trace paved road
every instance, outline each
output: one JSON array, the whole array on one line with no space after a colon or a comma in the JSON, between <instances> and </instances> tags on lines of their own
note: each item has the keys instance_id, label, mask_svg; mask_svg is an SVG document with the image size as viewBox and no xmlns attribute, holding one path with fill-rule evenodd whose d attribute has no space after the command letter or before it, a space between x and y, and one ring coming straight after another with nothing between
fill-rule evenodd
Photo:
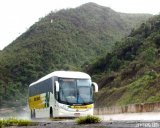
<instances>
[{"instance_id":1,"label":"paved road","mask_svg":"<svg viewBox=\"0 0 160 128\"><path fill-rule=\"evenodd\" d=\"M31 128L67 128L160 128L160 113L154 112L150 112L152 113L135 113L121 114L103 115L99 116L102 120L102 122L98 124L91 124L83 125L79 125L75 123L75 120L64 120L52 121L49 119L43 118L45 119L39 118L41 119L32 120L35 122L39 122L37 126L28 127ZM27 128L25 127L20 127L23 128Z\"/></svg>"},{"instance_id":2,"label":"paved road","mask_svg":"<svg viewBox=\"0 0 160 128\"><path fill-rule=\"evenodd\" d=\"M69 120L63 121L65 120L61 121L54 121L42 122L38 122L40 123L36 126L27 126L27 127L28 128L160 128L160 122L156 121L107 121L109 122L105 121L104 121L100 123L96 124L87 124L79 125L74 122L76 121L71 120L67 121ZM20 128L26 128L26 127L19 127ZM14 128L13 125L12 128Z\"/></svg>"},{"instance_id":3,"label":"paved road","mask_svg":"<svg viewBox=\"0 0 160 128\"><path fill-rule=\"evenodd\" d=\"M150 112L148 113L133 113L121 114L117 114L103 115L99 116L102 120L103 121L99 124L81 125L77 125L74 120L71 120L48 122L48 124L40 124L42 125L40 126L45 125L49 127L59 128L60 127L64 128L66 126L70 128L81 128L79 127L91 128L93 127L100 128L98 127L103 128L160 128L160 113L158 112Z\"/></svg>"},{"instance_id":4,"label":"paved road","mask_svg":"<svg viewBox=\"0 0 160 128\"><path fill-rule=\"evenodd\" d=\"M39 122L40 122L38 126L35 127L46 128L44 127L51 128L160 128L160 113L154 112L150 112L152 113L135 113L121 114L103 115L99 116L102 120L102 122L98 124L91 124L83 125L79 125L75 123L75 120L66 120L52 121L48 119L37 119L34 121Z\"/></svg>"}]
</instances>

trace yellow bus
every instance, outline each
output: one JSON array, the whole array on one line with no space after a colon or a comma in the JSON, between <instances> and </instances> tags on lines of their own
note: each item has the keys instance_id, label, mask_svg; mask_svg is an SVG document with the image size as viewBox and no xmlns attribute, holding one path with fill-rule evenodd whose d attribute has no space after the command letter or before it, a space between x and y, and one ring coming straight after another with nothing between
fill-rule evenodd
<instances>
[{"instance_id":1,"label":"yellow bus","mask_svg":"<svg viewBox=\"0 0 160 128\"><path fill-rule=\"evenodd\" d=\"M50 117L48 118L57 117L73 117L89 115L93 115L94 104L93 103L93 88L97 93L98 91L98 85L95 83L91 81L91 77L87 74L82 72L66 71L55 71L45 76L33 83L29 85L29 95L28 100L30 111L31 118L39 118Z\"/></svg>"}]
</instances>

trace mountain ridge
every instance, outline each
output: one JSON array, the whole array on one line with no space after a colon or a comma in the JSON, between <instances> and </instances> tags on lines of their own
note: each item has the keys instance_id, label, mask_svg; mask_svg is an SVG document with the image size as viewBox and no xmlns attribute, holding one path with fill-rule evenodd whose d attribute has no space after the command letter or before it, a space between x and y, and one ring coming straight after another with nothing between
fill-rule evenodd
<instances>
[{"instance_id":1,"label":"mountain ridge","mask_svg":"<svg viewBox=\"0 0 160 128\"><path fill-rule=\"evenodd\" d=\"M130 33L130 35L118 43L112 52L108 53L105 57L103 57L93 64L88 68L88 73L92 75L93 78L99 83L101 90L95 97L96 99L96 105L103 107L106 106L118 105L116 106L124 105L140 103L159 102L160 98L159 92L160 88L159 84L160 78L160 69L159 65L160 63L159 59L160 47L160 18L160 14L152 18L145 23L141 24L141 26Z\"/></svg>"}]
</instances>

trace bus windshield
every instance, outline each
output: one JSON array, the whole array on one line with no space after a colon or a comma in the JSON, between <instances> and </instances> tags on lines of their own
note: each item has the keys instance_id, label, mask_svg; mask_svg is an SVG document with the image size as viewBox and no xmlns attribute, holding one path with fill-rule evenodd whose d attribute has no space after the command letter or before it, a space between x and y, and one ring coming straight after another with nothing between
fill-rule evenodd
<instances>
[{"instance_id":1,"label":"bus windshield","mask_svg":"<svg viewBox=\"0 0 160 128\"><path fill-rule=\"evenodd\" d=\"M67 104L86 104L93 103L93 97L92 99L93 95L93 90L91 86L91 80L87 79L69 79L59 78L60 89L59 94L59 98L60 102Z\"/></svg>"}]
</instances>

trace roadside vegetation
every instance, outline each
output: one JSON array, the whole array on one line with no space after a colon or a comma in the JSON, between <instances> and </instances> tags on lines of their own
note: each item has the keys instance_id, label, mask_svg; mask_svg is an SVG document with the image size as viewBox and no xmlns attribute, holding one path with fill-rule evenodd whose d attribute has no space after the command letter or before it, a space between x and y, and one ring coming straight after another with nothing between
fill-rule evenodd
<instances>
[{"instance_id":1,"label":"roadside vegetation","mask_svg":"<svg viewBox=\"0 0 160 128\"><path fill-rule=\"evenodd\" d=\"M89 74L91 74L94 79L98 82L99 87L101 91L98 92L95 97L95 106L101 107L105 106L122 105L141 103L160 102L160 93L159 95L160 87L160 83L159 85L160 79L160 15L157 15L141 25L138 29L132 30L130 35L119 42L117 42L112 52L109 53L104 57L100 59L95 63L91 65L87 68Z\"/></svg>"},{"instance_id":2,"label":"roadside vegetation","mask_svg":"<svg viewBox=\"0 0 160 128\"><path fill-rule=\"evenodd\" d=\"M29 120L19 119L13 118L10 118L6 119L0 119L0 128L11 126L34 126L38 124L35 122L33 122Z\"/></svg>"},{"instance_id":3,"label":"roadside vegetation","mask_svg":"<svg viewBox=\"0 0 160 128\"><path fill-rule=\"evenodd\" d=\"M87 124L100 123L101 121L101 119L100 118L95 116L88 115L86 116L80 117L76 119L76 123L79 124Z\"/></svg>"}]
</instances>

